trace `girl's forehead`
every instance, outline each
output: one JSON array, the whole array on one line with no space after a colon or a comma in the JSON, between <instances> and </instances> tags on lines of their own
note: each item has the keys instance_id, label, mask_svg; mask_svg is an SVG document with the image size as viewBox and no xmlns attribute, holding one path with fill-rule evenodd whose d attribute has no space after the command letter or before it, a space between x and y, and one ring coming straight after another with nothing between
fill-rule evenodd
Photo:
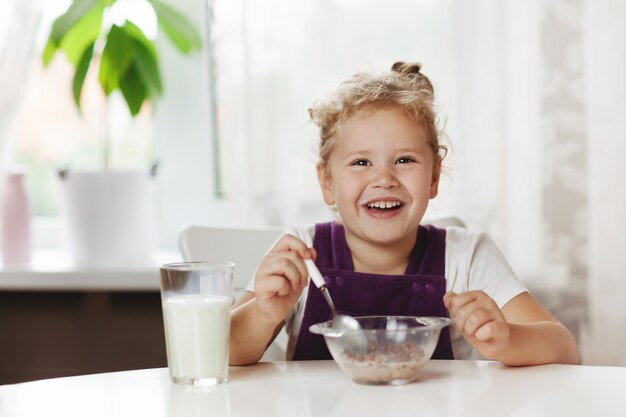
<instances>
[{"instance_id":1,"label":"girl's forehead","mask_svg":"<svg viewBox=\"0 0 626 417\"><path fill-rule=\"evenodd\" d=\"M381 108L366 108L359 110L340 123L338 133L347 132L356 129L370 129L374 128L392 130L404 129L408 131L421 130L421 123L415 120L406 112L403 109L394 107L385 107Z\"/></svg>"},{"instance_id":2,"label":"girl's forehead","mask_svg":"<svg viewBox=\"0 0 626 417\"><path fill-rule=\"evenodd\" d=\"M394 108L384 108L375 110L366 109L359 111L341 123L334 136L335 147L346 148L357 146L405 146L416 147L428 146L425 130L421 124L410 117L400 109Z\"/></svg>"}]
</instances>

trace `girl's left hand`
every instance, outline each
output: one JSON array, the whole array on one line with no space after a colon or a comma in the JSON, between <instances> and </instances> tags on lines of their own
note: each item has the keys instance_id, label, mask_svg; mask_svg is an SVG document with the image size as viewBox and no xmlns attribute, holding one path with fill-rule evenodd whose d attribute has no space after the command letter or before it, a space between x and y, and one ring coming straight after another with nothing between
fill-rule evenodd
<instances>
[{"instance_id":1,"label":"girl's left hand","mask_svg":"<svg viewBox=\"0 0 626 417\"><path fill-rule=\"evenodd\" d=\"M508 348L510 336L510 328L503 315L494 300L482 291L470 291L458 294L451 292L446 293L443 299L445 307L449 310L452 320L464 338L486 358L496 360Z\"/></svg>"}]
</instances>

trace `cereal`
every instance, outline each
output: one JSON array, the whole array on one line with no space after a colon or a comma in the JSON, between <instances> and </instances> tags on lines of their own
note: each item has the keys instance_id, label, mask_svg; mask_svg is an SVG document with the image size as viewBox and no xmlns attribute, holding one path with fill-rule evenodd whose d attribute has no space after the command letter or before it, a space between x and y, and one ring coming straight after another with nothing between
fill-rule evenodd
<instances>
[{"instance_id":1,"label":"cereal","mask_svg":"<svg viewBox=\"0 0 626 417\"><path fill-rule=\"evenodd\" d=\"M389 343L381 345L377 347L373 342L368 345L367 353L363 354L357 354L344 351L341 356L341 366L357 381L371 383L385 383L397 380L412 380L428 359L424 354L423 350L414 342L407 342L400 344L395 344Z\"/></svg>"}]
</instances>

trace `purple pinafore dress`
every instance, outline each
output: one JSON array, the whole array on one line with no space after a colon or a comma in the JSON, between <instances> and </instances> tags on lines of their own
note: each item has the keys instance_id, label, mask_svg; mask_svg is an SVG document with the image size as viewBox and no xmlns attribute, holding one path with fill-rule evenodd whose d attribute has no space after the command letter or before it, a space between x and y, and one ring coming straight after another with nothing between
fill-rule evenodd
<instances>
[{"instance_id":1,"label":"purple pinafore dress","mask_svg":"<svg viewBox=\"0 0 626 417\"><path fill-rule=\"evenodd\" d=\"M448 313L443 303L443 296L446 290L445 267L445 243L446 231L430 225L419 226L416 244L412 251L405 275L383 275L355 272L350 251L345 240L345 231L341 225L332 222L315 225L314 247L317 252L317 265L327 284L328 289L338 312L354 316L377 315L399 315L447 317ZM330 310L319 290L310 284L304 309L303 318L294 353L293 360L313 360L332 359L322 336L310 333L309 326L332 319ZM448 328L444 328L433 356L436 359L453 359L451 344Z\"/></svg>"}]
</instances>

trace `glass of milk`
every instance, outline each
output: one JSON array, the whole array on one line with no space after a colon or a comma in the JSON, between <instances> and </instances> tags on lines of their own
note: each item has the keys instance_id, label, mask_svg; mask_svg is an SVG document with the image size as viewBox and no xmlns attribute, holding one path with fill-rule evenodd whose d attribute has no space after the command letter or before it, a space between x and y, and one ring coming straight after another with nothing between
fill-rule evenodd
<instances>
[{"instance_id":1,"label":"glass of milk","mask_svg":"<svg viewBox=\"0 0 626 417\"><path fill-rule=\"evenodd\" d=\"M199 386L211 386L227 381L228 373L229 340L230 330L230 308L233 298L233 276L234 264L229 262L181 262L161 265L161 294L168 365L171 381L177 384Z\"/></svg>"}]
</instances>

